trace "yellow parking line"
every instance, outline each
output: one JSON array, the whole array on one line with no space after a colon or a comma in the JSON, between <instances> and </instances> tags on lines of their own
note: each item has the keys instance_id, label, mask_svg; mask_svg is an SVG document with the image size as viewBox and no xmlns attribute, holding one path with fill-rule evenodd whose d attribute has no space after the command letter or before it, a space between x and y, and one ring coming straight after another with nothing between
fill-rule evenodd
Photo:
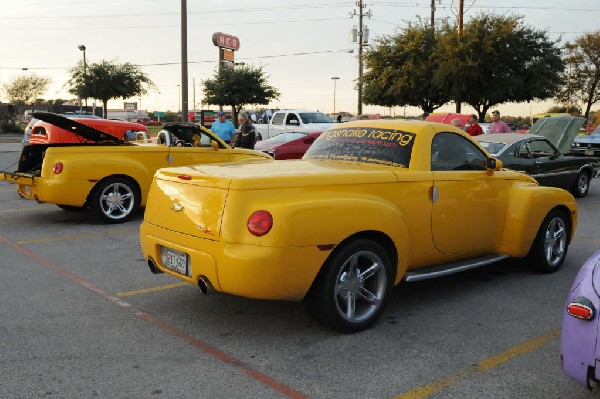
<instances>
[{"instance_id":1,"label":"yellow parking line","mask_svg":"<svg viewBox=\"0 0 600 399\"><path fill-rule=\"evenodd\" d=\"M134 296L135 295L154 292L164 290L190 285L189 283L184 282L182 283L175 283L162 286L154 287L143 289L138 290L119 293L115 294L115 296L120 297Z\"/></svg>"},{"instance_id":2,"label":"yellow parking line","mask_svg":"<svg viewBox=\"0 0 600 399\"><path fill-rule=\"evenodd\" d=\"M577 240L585 241L589 242L600 243L600 239L581 238L578 238L576 237Z\"/></svg>"},{"instance_id":3,"label":"yellow parking line","mask_svg":"<svg viewBox=\"0 0 600 399\"><path fill-rule=\"evenodd\" d=\"M555 330L548 333L513 347L501 353L483 360L471 367L464 368L453 374L396 397L395 399L424 399L436 393L457 383L498 366L520 355L524 354L559 338L560 334L560 330Z\"/></svg>"},{"instance_id":4,"label":"yellow parking line","mask_svg":"<svg viewBox=\"0 0 600 399\"><path fill-rule=\"evenodd\" d=\"M76 235L58 237L44 238L36 239L20 241L16 242L19 244L23 244L45 242L58 241L63 240L81 238L101 237L101 236L122 234L127 233L136 232L140 231L137 229L131 229L131 230L109 231L111 232L101 233L80 234Z\"/></svg>"},{"instance_id":5,"label":"yellow parking line","mask_svg":"<svg viewBox=\"0 0 600 399\"><path fill-rule=\"evenodd\" d=\"M600 203L597 203L593 204L589 204L580 206L580 208L587 208L596 207L600 206Z\"/></svg>"}]
</instances>

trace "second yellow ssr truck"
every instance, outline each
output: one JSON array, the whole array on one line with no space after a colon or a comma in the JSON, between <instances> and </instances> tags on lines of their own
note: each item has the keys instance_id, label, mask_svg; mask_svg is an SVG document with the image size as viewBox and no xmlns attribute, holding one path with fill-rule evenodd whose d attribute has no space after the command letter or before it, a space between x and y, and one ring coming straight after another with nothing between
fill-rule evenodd
<instances>
[{"instance_id":1,"label":"second yellow ssr truck","mask_svg":"<svg viewBox=\"0 0 600 399\"><path fill-rule=\"evenodd\" d=\"M42 203L53 203L65 210L72 210L88 208L101 219L109 223L119 223L128 220L137 209L145 205L150 184L155 171L161 167L238 161L245 162L261 159L271 159L271 157L258 151L231 148L213 133L196 124L182 123L166 124L157 136L157 143L132 143L88 125L51 113L33 113L36 118L73 135L74 140L49 141L42 144L31 144L24 146L16 171L0 171L0 179L15 183L20 196Z\"/></svg>"}]
</instances>

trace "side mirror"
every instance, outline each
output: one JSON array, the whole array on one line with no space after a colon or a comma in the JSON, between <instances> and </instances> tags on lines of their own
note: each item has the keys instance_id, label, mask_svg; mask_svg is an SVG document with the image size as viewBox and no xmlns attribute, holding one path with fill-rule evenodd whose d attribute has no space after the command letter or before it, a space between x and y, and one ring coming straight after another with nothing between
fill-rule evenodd
<instances>
[{"instance_id":1,"label":"side mirror","mask_svg":"<svg viewBox=\"0 0 600 399\"><path fill-rule=\"evenodd\" d=\"M491 158L487 158L486 163L486 168L488 172L500 170L503 168L503 164L501 160L494 158L489 157Z\"/></svg>"},{"instance_id":2,"label":"side mirror","mask_svg":"<svg viewBox=\"0 0 600 399\"><path fill-rule=\"evenodd\" d=\"M214 151L218 151L219 147L219 143L215 140L211 140L211 146L213 150Z\"/></svg>"}]
</instances>

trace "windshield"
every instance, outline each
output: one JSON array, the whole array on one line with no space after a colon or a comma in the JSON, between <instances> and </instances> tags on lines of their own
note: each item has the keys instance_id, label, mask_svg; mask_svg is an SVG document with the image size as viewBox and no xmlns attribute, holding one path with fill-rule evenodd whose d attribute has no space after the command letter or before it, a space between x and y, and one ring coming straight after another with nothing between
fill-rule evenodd
<instances>
[{"instance_id":1,"label":"windshield","mask_svg":"<svg viewBox=\"0 0 600 399\"><path fill-rule=\"evenodd\" d=\"M302 113L302 112L299 114L304 124L315 123L331 123L335 122L327 115L319 112L308 112Z\"/></svg>"},{"instance_id":2,"label":"windshield","mask_svg":"<svg viewBox=\"0 0 600 399\"><path fill-rule=\"evenodd\" d=\"M264 140L265 142L284 143L301 138L307 136L307 134L306 133L296 132L284 132Z\"/></svg>"},{"instance_id":3,"label":"windshield","mask_svg":"<svg viewBox=\"0 0 600 399\"><path fill-rule=\"evenodd\" d=\"M410 162L412 150L416 134L399 130L374 128L354 127L352 128L340 128L330 129L324 132L320 136L312 145L302 159L317 159L372 163L407 168Z\"/></svg>"},{"instance_id":4,"label":"windshield","mask_svg":"<svg viewBox=\"0 0 600 399\"><path fill-rule=\"evenodd\" d=\"M491 155L496 155L502 151L506 146L507 145L503 143L493 142L479 141L479 144L488 151Z\"/></svg>"}]
</instances>

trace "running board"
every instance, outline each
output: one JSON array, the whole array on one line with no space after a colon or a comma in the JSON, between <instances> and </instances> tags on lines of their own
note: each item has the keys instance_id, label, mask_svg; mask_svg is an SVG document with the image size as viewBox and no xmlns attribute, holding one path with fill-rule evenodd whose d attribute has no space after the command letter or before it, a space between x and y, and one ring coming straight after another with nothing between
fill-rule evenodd
<instances>
[{"instance_id":1,"label":"running board","mask_svg":"<svg viewBox=\"0 0 600 399\"><path fill-rule=\"evenodd\" d=\"M457 273L487 265L508 258L509 256L505 254L493 254L484 256L446 264L411 271L406 273L403 279L408 282L411 282L440 277Z\"/></svg>"}]
</instances>

